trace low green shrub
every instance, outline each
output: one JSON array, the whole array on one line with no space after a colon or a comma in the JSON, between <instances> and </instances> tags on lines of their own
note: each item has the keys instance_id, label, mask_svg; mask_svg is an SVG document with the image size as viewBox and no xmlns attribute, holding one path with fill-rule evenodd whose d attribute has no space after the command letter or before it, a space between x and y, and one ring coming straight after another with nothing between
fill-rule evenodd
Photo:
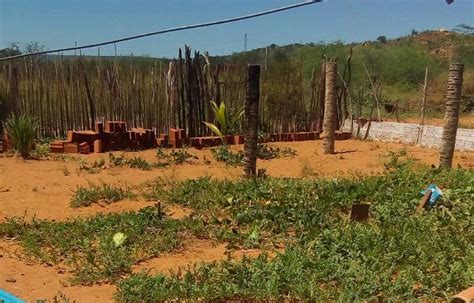
<instances>
[{"instance_id":1,"label":"low green shrub","mask_svg":"<svg viewBox=\"0 0 474 303\"><path fill-rule=\"evenodd\" d=\"M241 151L233 152L228 146L224 145L211 149L213 156L216 160L220 162L224 162L228 165L234 166L243 165L244 155L243 151Z\"/></svg>"},{"instance_id":2,"label":"low green shrub","mask_svg":"<svg viewBox=\"0 0 474 303\"><path fill-rule=\"evenodd\" d=\"M218 147L211 149L212 154L217 161L224 162L228 165L235 166L243 165L244 153L241 149L235 152L231 150L227 145L223 145ZM267 160L273 159L281 157L291 157L297 154L295 150L288 147L281 148L272 146L265 144L258 144L257 157L258 159Z\"/></svg>"},{"instance_id":3,"label":"low green shrub","mask_svg":"<svg viewBox=\"0 0 474 303\"><path fill-rule=\"evenodd\" d=\"M5 128L12 142L13 148L25 159L29 157L31 152L33 149L35 141L38 125L37 120L27 115L13 115L5 122Z\"/></svg>"},{"instance_id":4,"label":"low green shrub","mask_svg":"<svg viewBox=\"0 0 474 303\"><path fill-rule=\"evenodd\" d=\"M291 157L296 156L297 152L293 149L289 147L287 147L281 148L272 146L265 144L259 144L258 147L257 155L258 159L266 160L273 159L281 157Z\"/></svg>"},{"instance_id":5,"label":"low green shrub","mask_svg":"<svg viewBox=\"0 0 474 303\"><path fill-rule=\"evenodd\" d=\"M31 153L31 157L35 159L44 159L48 157L50 153L50 147L49 143L36 143L34 147L34 149Z\"/></svg>"},{"instance_id":6,"label":"low green shrub","mask_svg":"<svg viewBox=\"0 0 474 303\"><path fill-rule=\"evenodd\" d=\"M132 198L134 195L128 188L116 185L103 183L99 184L90 184L86 187L80 186L76 189L72 197L71 202L71 207L81 207L88 206L94 203L101 202L111 203L126 199Z\"/></svg>"},{"instance_id":7,"label":"low green shrub","mask_svg":"<svg viewBox=\"0 0 474 303\"><path fill-rule=\"evenodd\" d=\"M156 154L159 161L156 163L165 163L167 164L172 163L177 165L182 164L186 162L191 162L198 159L198 157L189 153L187 148L177 149L179 150L174 150L174 149L169 153L164 152L162 148L158 148Z\"/></svg>"}]
</instances>

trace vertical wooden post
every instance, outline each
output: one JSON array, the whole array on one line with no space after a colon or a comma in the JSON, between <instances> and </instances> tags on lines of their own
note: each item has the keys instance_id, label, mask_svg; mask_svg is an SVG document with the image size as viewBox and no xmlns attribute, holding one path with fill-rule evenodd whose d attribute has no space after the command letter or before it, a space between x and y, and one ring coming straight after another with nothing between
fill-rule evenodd
<instances>
[{"instance_id":1,"label":"vertical wooden post","mask_svg":"<svg viewBox=\"0 0 474 303\"><path fill-rule=\"evenodd\" d=\"M10 107L10 111L14 113L12 114L18 115L20 114L20 110L19 91L19 74L17 65L12 67L10 64L11 79L10 80L10 98L11 102Z\"/></svg>"},{"instance_id":2,"label":"vertical wooden post","mask_svg":"<svg viewBox=\"0 0 474 303\"><path fill-rule=\"evenodd\" d=\"M260 65L249 65L247 69L247 87L245 105L245 121L244 144L244 160L245 164L244 169L244 174L247 176L256 176L256 167L258 135L259 111L260 85L259 81L260 75Z\"/></svg>"},{"instance_id":3,"label":"vertical wooden post","mask_svg":"<svg viewBox=\"0 0 474 303\"><path fill-rule=\"evenodd\" d=\"M427 93L427 89L428 71L428 67L426 67L425 71L425 75L423 91L423 96L421 110L421 115L420 130L417 139L417 144L420 143L423 133L424 127L425 113L425 109Z\"/></svg>"},{"instance_id":4,"label":"vertical wooden post","mask_svg":"<svg viewBox=\"0 0 474 303\"><path fill-rule=\"evenodd\" d=\"M324 120L323 124L324 142L323 140L325 154L333 154L335 150L334 144L335 138L336 119L337 115L336 96L337 65L336 62L327 62L325 69L326 74L325 81L325 99Z\"/></svg>"},{"instance_id":5,"label":"vertical wooden post","mask_svg":"<svg viewBox=\"0 0 474 303\"><path fill-rule=\"evenodd\" d=\"M460 103L463 77L463 73L464 65L459 63L450 64L449 70L447 94L446 95L446 106L444 120L445 124L443 130L440 154L440 167L447 168L451 168L453 158L456 139L457 127L458 129Z\"/></svg>"}]
</instances>

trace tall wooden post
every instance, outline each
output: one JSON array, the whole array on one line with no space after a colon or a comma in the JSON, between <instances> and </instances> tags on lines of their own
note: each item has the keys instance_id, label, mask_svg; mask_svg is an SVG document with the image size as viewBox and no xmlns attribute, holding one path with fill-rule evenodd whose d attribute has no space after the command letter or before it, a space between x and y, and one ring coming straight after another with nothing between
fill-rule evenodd
<instances>
[{"instance_id":1,"label":"tall wooden post","mask_svg":"<svg viewBox=\"0 0 474 303\"><path fill-rule=\"evenodd\" d=\"M428 67L426 67L425 71L425 75L423 91L423 96L421 108L421 115L420 130L417 139L417 144L421 142L421 139L423 135L424 127L425 113L425 109L427 94L428 73Z\"/></svg>"},{"instance_id":2,"label":"tall wooden post","mask_svg":"<svg viewBox=\"0 0 474 303\"><path fill-rule=\"evenodd\" d=\"M444 120L444 125L441 144L440 157L440 167L447 168L451 168L454 153L457 129L458 128L461 94L463 78L463 73L464 65L459 63L450 64L449 70L447 94L446 95L446 106Z\"/></svg>"},{"instance_id":3,"label":"tall wooden post","mask_svg":"<svg viewBox=\"0 0 474 303\"><path fill-rule=\"evenodd\" d=\"M244 144L244 174L247 176L256 176L256 169L258 134L259 112L259 108L260 88L259 84L260 74L260 65L249 65L247 69L247 85L245 109L245 121Z\"/></svg>"},{"instance_id":4,"label":"tall wooden post","mask_svg":"<svg viewBox=\"0 0 474 303\"><path fill-rule=\"evenodd\" d=\"M325 103L324 118L323 127L324 139L323 143L324 147L324 154L334 154L335 150L335 133L337 112L336 101L336 92L337 70L337 62L327 62L325 68Z\"/></svg>"}]
</instances>

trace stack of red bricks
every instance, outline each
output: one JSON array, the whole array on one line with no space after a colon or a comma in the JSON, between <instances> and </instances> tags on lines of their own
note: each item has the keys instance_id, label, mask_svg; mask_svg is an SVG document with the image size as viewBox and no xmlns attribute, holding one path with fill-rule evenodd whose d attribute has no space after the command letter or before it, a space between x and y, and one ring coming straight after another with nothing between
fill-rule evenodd
<instances>
[{"instance_id":1,"label":"stack of red bricks","mask_svg":"<svg viewBox=\"0 0 474 303\"><path fill-rule=\"evenodd\" d=\"M87 154L91 152L104 152L114 150L155 148L156 146L163 147L181 148L184 145L189 145L196 148L211 147L223 144L244 144L244 139L242 135L235 135L220 137L212 136L187 138L184 129L179 129L171 128L168 134L161 134L159 138L155 138L154 131L150 129L138 128L131 128L129 131L125 122L121 121L107 121L104 123L100 122L96 123L94 131L68 131L67 140L53 141L50 146L52 152L59 153L78 153ZM264 139L264 142L282 142L297 141L316 140L320 139L320 132L311 132L281 133L272 134ZM349 132L344 132L336 131L336 140L346 140L351 138L352 134Z\"/></svg>"},{"instance_id":2,"label":"stack of red bricks","mask_svg":"<svg viewBox=\"0 0 474 303\"><path fill-rule=\"evenodd\" d=\"M184 145L185 145L189 144L189 140L187 139L186 134L184 129L178 129L172 128L169 130L169 134L161 134L160 137L156 139L156 142L159 147L165 147L180 148Z\"/></svg>"},{"instance_id":3,"label":"stack of red bricks","mask_svg":"<svg viewBox=\"0 0 474 303\"><path fill-rule=\"evenodd\" d=\"M232 136L217 137L215 136L203 137L195 137L189 138L189 144L193 147L195 147L199 149L203 147L211 147L221 145L222 143L229 144L244 144L244 139L242 135L236 135ZM270 142L286 142L299 141L316 140L320 139L321 132L313 131L311 132L281 133L274 133L262 139L263 143ZM350 132L346 132L336 131L336 140L346 140L351 139L352 135Z\"/></svg>"},{"instance_id":4,"label":"stack of red bricks","mask_svg":"<svg viewBox=\"0 0 474 303\"><path fill-rule=\"evenodd\" d=\"M205 147L211 147L221 145L224 143L227 144L242 144L244 143L244 139L242 135L230 135L226 136L220 137L213 136L197 137L193 137L189 139L189 143L191 146L199 149Z\"/></svg>"},{"instance_id":5,"label":"stack of red bricks","mask_svg":"<svg viewBox=\"0 0 474 303\"><path fill-rule=\"evenodd\" d=\"M106 121L105 123L97 122L94 131L68 131L66 140L53 141L50 145L51 151L57 153L78 153L87 154L91 152L95 152L99 153L114 150L152 148L156 146L155 136L152 129L134 128L127 130L126 122L120 121Z\"/></svg>"}]
</instances>

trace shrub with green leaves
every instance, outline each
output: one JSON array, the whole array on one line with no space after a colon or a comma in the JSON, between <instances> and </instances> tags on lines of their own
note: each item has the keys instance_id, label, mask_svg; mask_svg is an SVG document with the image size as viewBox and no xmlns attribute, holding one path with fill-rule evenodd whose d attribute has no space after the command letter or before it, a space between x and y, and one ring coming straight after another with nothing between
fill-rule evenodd
<instances>
[{"instance_id":1,"label":"shrub with green leaves","mask_svg":"<svg viewBox=\"0 0 474 303\"><path fill-rule=\"evenodd\" d=\"M31 152L33 149L35 141L38 125L37 120L27 115L21 114L23 115L13 115L7 120L5 124L5 128L12 142L13 148L25 159L29 157Z\"/></svg>"},{"instance_id":2,"label":"shrub with green leaves","mask_svg":"<svg viewBox=\"0 0 474 303\"><path fill-rule=\"evenodd\" d=\"M221 146L214 148L211 149L213 156L217 161L224 162L228 165L234 166L243 165L244 155L245 154L241 151L233 152L229 147L225 145L221 145Z\"/></svg>"},{"instance_id":3,"label":"shrub with green leaves","mask_svg":"<svg viewBox=\"0 0 474 303\"><path fill-rule=\"evenodd\" d=\"M267 160L273 159L281 157L291 157L296 156L297 152L293 149L289 147L280 148L278 147L272 146L265 144L259 144L258 146L257 155L258 159Z\"/></svg>"},{"instance_id":4,"label":"shrub with green leaves","mask_svg":"<svg viewBox=\"0 0 474 303\"><path fill-rule=\"evenodd\" d=\"M31 156L36 159L43 159L48 157L50 153L50 144L48 143L36 143L34 147L34 149L31 153Z\"/></svg>"},{"instance_id":5,"label":"shrub with green leaves","mask_svg":"<svg viewBox=\"0 0 474 303\"><path fill-rule=\"evenodd\" d=\"M101 202L111 203L126 199L132 198L134 195L128 188L117 185L102 183L100 184L90 184L87 187L83 186L79 186L75 191L72 197L71 202L71 207L81 207L88 206L94 203Z\"/></svg>"},{"instance_id":6,"label":"shrub with green leaves","mask_svg":"<svg viewBox=\"0 0 474 303\"><path fill-rule=\"evenodd\" d=\"M228 146L224 145L211 149L212 154L217 161L224 162L229 165L234 166L243 165L244 155L243 151L239 150L235 152L231 150ZM292 157L296 155L296 150L289 147L280 148L272 146L265 144L258 144L257 155L258 159L267 160L273 159L281 157Z\"/></svg>"},{"instance_id":7,"label":"shrub with green leaves","mask_svg":"<svg viewBox=\"0 0 474 303\"><path fill-rule=\"evenodd\" d=\"M192 161L198 159L198 157L190 153L189 154L188 148L174 149L169 153L168 153L162 150L164 149L158 148L156 153L158 160L157 165L161 164L164 165L164 164L169 165L170 163L177 164L177 165Z\"/></svg>"}]
</instances>

